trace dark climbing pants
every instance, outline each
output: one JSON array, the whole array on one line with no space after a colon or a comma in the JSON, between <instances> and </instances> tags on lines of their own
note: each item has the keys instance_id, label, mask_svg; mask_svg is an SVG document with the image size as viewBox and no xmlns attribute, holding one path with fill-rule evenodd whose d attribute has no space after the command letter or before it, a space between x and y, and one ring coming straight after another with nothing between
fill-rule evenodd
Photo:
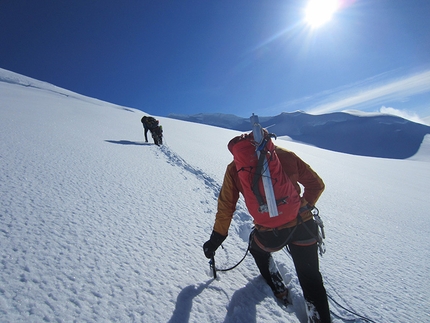
<instances>
[{"instance_id":1,"label":"dark climbing pants","mask_svg":"<svg viewBox=\"0 0 430 323\"><path fill-rule=\"evenodd\" d=\"M149 129L150 128L148 128L144 126L143 125L144 130L144 134L145 142L148 142L147 134Z\"/></svg>"},{"instance_id":2,"label":"dark climbing pants","mask_svg":"<svg viewBox=\"0 0 430 323\"><path fill-rule=\"evenodd\" d=\"M292 235L293 228L288 228L279 230L263 231L254 231L250 247L250 252L253 256L262 276L273 290L276 292L273 281L273 276L279 276L279 273L273 273L270 267L273 261L270 251L279 249L287 245L293 260L299 281L302 288L305 300L313 304L317 310L323 323L327 322L331 322L328 301L321 274L319 270L318 247L315 241L312 242L313 236L317 234L317 225L311 220L297 226ZM313 234L311 234L303 225L307 225ZM313 243L309 245L298 245L307 243ZM259 241L258 245L256 239Z\"/></svg>"}]
</instances>

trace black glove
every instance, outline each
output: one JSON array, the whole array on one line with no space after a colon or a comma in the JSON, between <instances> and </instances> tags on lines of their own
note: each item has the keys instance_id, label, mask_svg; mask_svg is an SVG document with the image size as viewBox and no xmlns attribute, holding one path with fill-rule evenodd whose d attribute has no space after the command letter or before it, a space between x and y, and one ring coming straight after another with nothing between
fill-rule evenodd
<instances>
[{"instance_id":1,"label":"black glove","mask_svg":"<svg viewBox=\"0 0 430 323\"><path fill-rule=\"evenodd\" d=\"M203 248L204 253L207 258L212 258L215 254L215 252L217 249L222 243L226 238L228 236L224 236L214 231L213 231L210 238L207 242L204 243Z\"/></svg>"}]
</instances>

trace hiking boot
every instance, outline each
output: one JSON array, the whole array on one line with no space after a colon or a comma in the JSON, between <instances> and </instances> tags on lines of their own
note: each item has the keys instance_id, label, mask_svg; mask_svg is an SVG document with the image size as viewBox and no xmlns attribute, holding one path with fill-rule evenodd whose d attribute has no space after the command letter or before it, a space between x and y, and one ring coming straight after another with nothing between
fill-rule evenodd
<instances>
[{"instance_id":1,"label":"hiking boot","mask_svg":"<svg viewBox=\"0 0 430 323\"><path fill-rule=\"evenodd\" d=\"M287 306L289 304L288 297L288 289L287 289L279 272L275 272L277 273L272 273L271 278L273 285L273 292L276 298L282 303Z\"/></svg>"},{"instance_id":2,"label":"hiking boot","mask_svg":"<svg viewBox=\"0 0 430 323\"><path fill-rule=\"evenodd\" d=\"M287 289L279 272L277 272L271 274L272 289L274 294L276 295L279 294L284 293Z\"/></svg>"},{"instance_id":3,"label":"hiking boot","mask_svg":"<svg viewBox=\"0 0 430 323\"><path fill-rule=\"evenodd\" d=\"M305 301L307 316L308 314L308 322L311 323L321 323L321 320L319 314L316 309L314 305L311 302Z\"/></svg>"},{"instance_id":4,"label":"hiking boot","mask_svg":"<svg viewBox=\"0 0 430 323\"><path fill-rule=\"evenodd\" d=\"M283 305L288 306L290 303L288 299L288 289L285 288L285 291L275 294L275 296L278 300L278 301L282 303Z\"/></svg>"},{"instance_id":5,"label":"hiking boot","mask_svg":"<svg viewBox=\"0 0 430 323\"><path fill-rule=\"evenodd\" d=\"M275 295L278 299L282 299L288 296L288 289L285 289L285 291L275 294Z\"/></svg>"}]
</instances>

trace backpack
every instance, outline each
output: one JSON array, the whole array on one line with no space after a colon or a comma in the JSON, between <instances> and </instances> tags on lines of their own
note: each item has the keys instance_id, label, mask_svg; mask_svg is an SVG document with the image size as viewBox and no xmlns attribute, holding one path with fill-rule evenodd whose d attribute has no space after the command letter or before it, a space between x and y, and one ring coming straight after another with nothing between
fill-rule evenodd
<instances>
[{"instance_id":1,"label":"backpack","mask_svg":"<svg viewBox=\"0 0 430 323\"><path fill-rule=\"evenodd\" d=\"M162 130L162 126L160 125L158 126L157 126L151 129L152 133L153 133L159 136L162 136L163 131Z\"/></svg>"},{"instance_id":2,"label":"backpack","mask_svg":"<svg viewBox=\"0 0 430 323\"><path fill-rule=\"evenodd\" d=\"M157 127L159 123L159 121L152 117L148 117L144 116L145 117L142 117L141 121L148 129L152 129Z\"/></svg>"},{"instance_id":3,"label":"backpack","mask_svg":"<svg viewBox=\"0 0 430 323\"><path fill-rule=\"evenodd\" d=\"M233 156L240 183L242 187L242 191L248 211L254 219L254 222L265 227L276 228L293 220L297 217L301 202L299 194L286 174L283 170L282 165L275 151L275 147L268 133L264 131L263 146L255 142L252 132L249 134L243 134L234 138L229 142L228 147ZM271 181L278 211L276 216L271 216L268 211L266 198L262 179L262 175L264 171L263 166L269 167ZM257 145L260 152L260 159L257 155ZM264 165L265 160L268 162Z\"/></svg>"}]
</instances>

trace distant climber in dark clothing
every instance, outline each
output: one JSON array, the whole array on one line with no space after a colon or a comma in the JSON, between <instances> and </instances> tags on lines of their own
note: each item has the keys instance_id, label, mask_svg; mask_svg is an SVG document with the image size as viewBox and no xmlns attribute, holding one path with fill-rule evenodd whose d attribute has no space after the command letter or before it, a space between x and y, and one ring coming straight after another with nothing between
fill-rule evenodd
<instances>
[{"instance_id":1,"label":"distant climber in dark clothing","mask_svg":"<svg viewBox=\"0 0 430 323\"><path fill-rule=\"evenodd\" d=\"M147 134L148 130L150 131L155 144L158 145L162 144L162 128L159 124L159 121L152 117L148 116L143 116L141 120L144 130L145 143L146 142L148 142Z\"/></svg>"}]
</instances>

